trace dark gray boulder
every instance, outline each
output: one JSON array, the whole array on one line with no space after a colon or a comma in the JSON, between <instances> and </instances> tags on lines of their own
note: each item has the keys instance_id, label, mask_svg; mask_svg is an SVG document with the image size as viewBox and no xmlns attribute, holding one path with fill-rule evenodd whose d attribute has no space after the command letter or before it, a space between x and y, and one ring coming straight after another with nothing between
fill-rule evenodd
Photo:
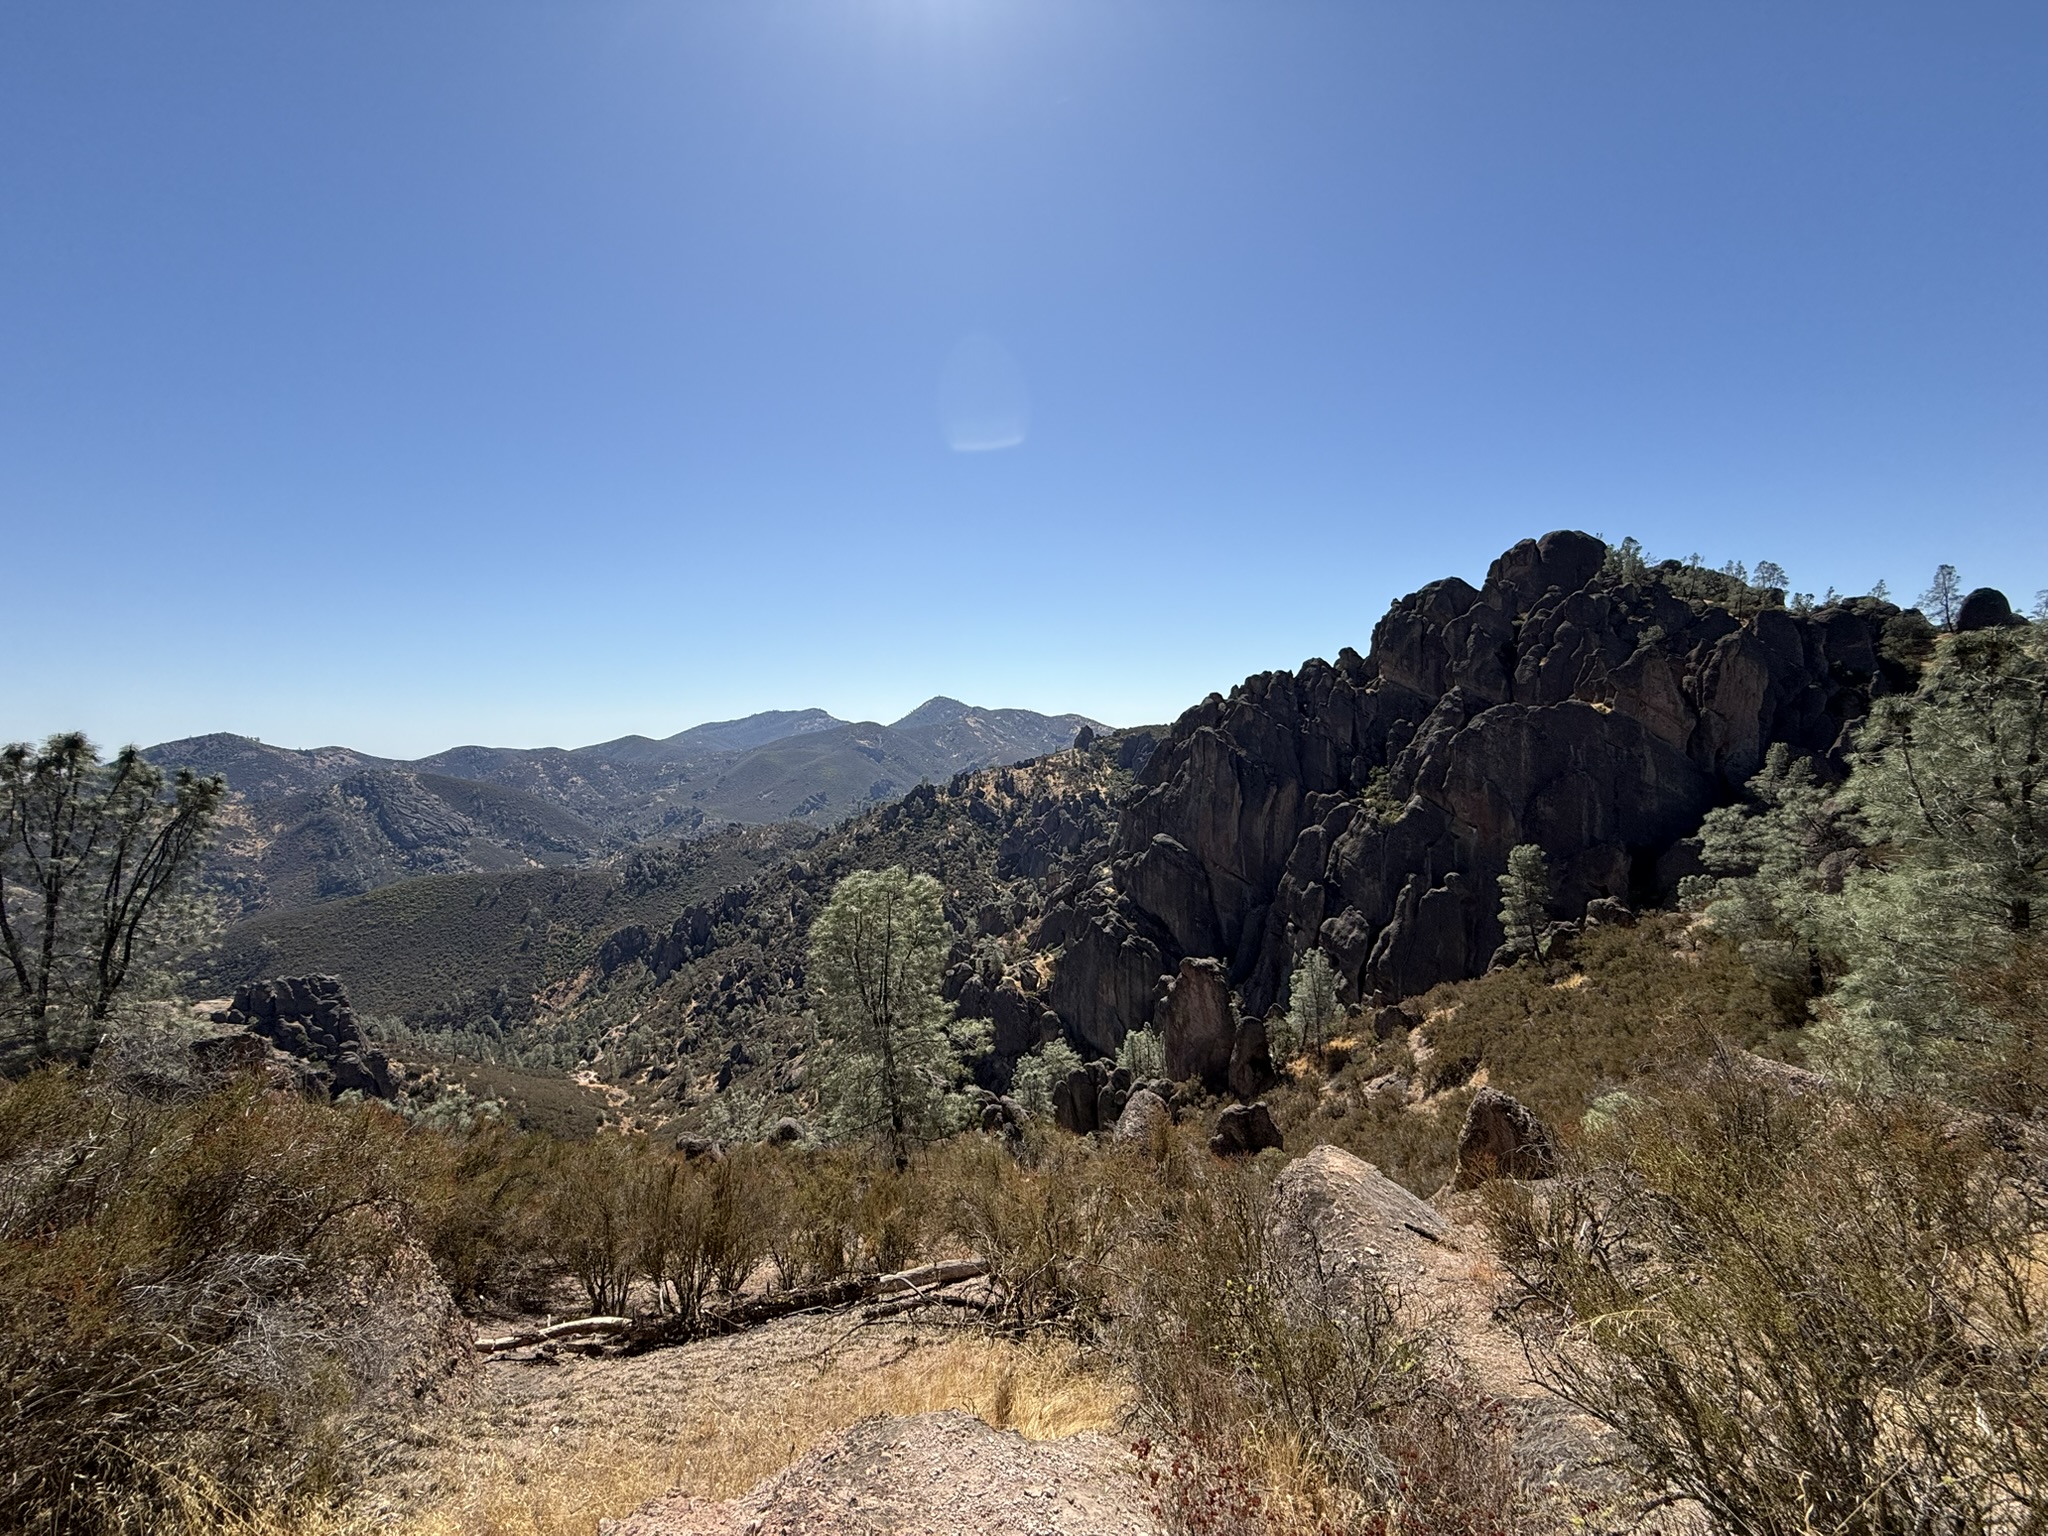
<instances>
[{"instance_id":1,"label":"dark gray boulder","mask_svg":"<svg viewBox=\"0 0 2048 1536\"><path fill-rule=\"evenodd\" d=\"M1228 1085L1239 1028L1225 970L1219 961L1207 958L1187 958L1167 984L1159 1027L1164 1043L1165 1075L1175 1082L1198 1079L1213 1091L1222 1092Z\"/></svg>"},{"instance_id":2,"label":"dark gray boulder","mask_svg":"<svg viewBox=\"0 0 2048 1536\"><path fill-rule=\"evenodd\" d=\"M1210 1150L1217 1155L1229 1157L1251 1155L1263 1150L1282 1147L1283 1140L1267 1105L1261 1101L1246 1105L1235 1105L1223 1111L1219 1118L1216 1131L1209 1141Z\"/></svg>"},{"instance_id":3,"label":"dark gray boulder","mask_svg":"<svg viewBox=\"0 0 2048 1536\"><path fill-rule=\"evenodd\" d=\"M2016 626L2026 622L2014 613L2006 596L1998 589L1984 587L1973 590L1965 597L1957 612L1953 628L1958 632L1969 632L1992 628Z\"/></svg>"},{"instance_id":4,"label":"dark gray boulder","mask_svg":"<svg viewBox=\"0 0 2048 1536\"><path fill-rule=\"evenodd\" d=\"M1267 1031L1263 1020L1248 1018L1239 1023L1229 1063L1228 1080L1230 1091L1242 1099L1250 1101L1278 1082L1278 1075L1270 1056Z\"/></svg>"}]
</instances>

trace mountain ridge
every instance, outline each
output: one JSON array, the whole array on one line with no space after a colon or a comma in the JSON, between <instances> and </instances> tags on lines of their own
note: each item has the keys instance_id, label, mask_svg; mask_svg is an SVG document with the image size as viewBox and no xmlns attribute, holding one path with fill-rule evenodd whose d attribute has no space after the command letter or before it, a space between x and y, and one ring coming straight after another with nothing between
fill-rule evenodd
<instances>
[{"instance_id":1,"label":"mountain ridge","mask_svg":"<svg viewBox=\"0 0 2048 1536\"><path fill-rule=\"evenodd\" d=\"M211 860L215 884L239 914L355 895L413 876L555 866L601 859L648 838L693 836L719 826L794 821L820 827L968 769L1030 760L1069 745L1082 729L1107 729L1084 715L981 708L937 695L893 724L843 721L823 710L767 711L729 721L707 722L665 738L628 736L584 747L499 748L465 744L414 760L389 759L340 746L293 750L225 732L185 738L145 749L152 762L225 775L233 792L227 836Z\"/></svg>"}]
</instances>

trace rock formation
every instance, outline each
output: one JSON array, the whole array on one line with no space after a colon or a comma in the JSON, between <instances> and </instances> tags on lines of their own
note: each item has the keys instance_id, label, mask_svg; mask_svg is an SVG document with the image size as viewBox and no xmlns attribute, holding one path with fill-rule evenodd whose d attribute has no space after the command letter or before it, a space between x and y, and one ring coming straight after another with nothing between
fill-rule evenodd
<instances>
[{"instance_id":1,"label":"rock formation","mask_svg":"<svg viewBox=\"0 0 2048 1536\"><path fill-rule=\"evenodd\" d=\"M2026 622L2014 613L2006 596L1997 589L1985 587L1973 590L1963 600L1957 612L1954 627L1957 632L1969 632L1983 629L2016 626Z\"/></svg>"},{"instance_id":2,"label":"rock formation","mask_svg":"<svg viewBox=\"0 0 2048 1536\"><path fill-rule=\"evenodd\" d=\"M1159 1030L1164 1042L1165 1076L1176 1083L1196 1079L1218 1092L1228 1081L1237 1030L1237 1022L1223 965L1214 959L1183 959L1177 975L1165 982Z\"/></svg>"},{"instance_id":3,"label":"rock formation","mask_svg":"<svg viewBox=\"0 0 2048 1536\"><path fill-rule=\"evenodd\" d=\"M1171 1073L1216 1070L1215 983L1235 988L1247 1013L1261 1016L1280 998L1299 955L1317 944L1330 956L1348 1001L1384 1004L1481 971L1501 942L1496 882L1515 844L1540 843L1557 878L1555 917L1577 920L1591 902L1655 904L1693 867L1690 839L1707 810L1736 798L1773 742L1833 761L1873 696L1910 687L1930 628L1920 616L1868 598L1796 615L1726 578L1675 562L1630 572L1590 535L1563 531L1517 545L1494 562L1482 587L1447 578L1397 602L1375 629L1371 651L1255 677L1185 713L1153 753L1123 809L1104 874L1094 871L1051 894L1036 943L1058 958L1045 998L1077 1044L1110 1054L1128 1030L1165 1018ZM1200 1024L1181 996L1199 974Z\"/></svg>"},{"instance_id":4,"label":"rock formation","mask_svg":"<svg viewBox=\"0 0 2048 1536\"><path fill-rule=\"evenodd\" d=\"M293 1059L293 1071L303 1089L333 1095L354 1091L370 1097L390 1098L392 1091L389 1063L383 1053L371 1046L356 1020L340 981L331 976L285 978L247 984L236 991L228 1009L213 1016L214 1022L245 1030ZM232 1063L235 1053L217 1045L213 1049L223 1065Z\"/></svg>"}]
</instances>

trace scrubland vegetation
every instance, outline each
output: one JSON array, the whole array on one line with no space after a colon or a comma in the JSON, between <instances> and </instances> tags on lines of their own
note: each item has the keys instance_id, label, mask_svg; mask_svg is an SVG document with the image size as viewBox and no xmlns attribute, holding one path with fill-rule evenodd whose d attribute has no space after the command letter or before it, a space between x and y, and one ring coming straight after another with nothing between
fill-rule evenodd
<instances>
[{"instance_id":1,"label":"scrubland vegetation","mask_svg":"<svg viewBox=\"0 0 2048 1536\"><path fill-rule=\"evenodd\" d=\"M276 1100L243 1083L171 1106L78 1073L45 1072L0 1089L0 1164L9 1215L0 1236L0 1374L9 1389L11 1464L0 1515L10 1528L64 1530L211 1528L236 1516L335 1520L378 1432L459 1382L461 1320L444 1307L438 1334L423 1330L419 1283L436 1277L472 1316L543 1309L639 1312L708 1328L733 1300L971 1252L988 1262L991 1288L976 1329L1028 1351L1056 1349L1070 1404L1114 1402L1117 1431L1202 1451L1189 1499L1226 1487L1270 1487L1280 1503L1344 1523L1385 1501L1425 1453L1458 1478L1510 1502L1514 1481L1495 1436L1430 1437L1433 1420L1472 1401L1429 1331L1401 1320L1385 1293L1342 1294L1331 1278L1296 1274L1267 1249L1265 1212L1273 1167L1220 1163L1189 1133L1122 1153L1045 1130L1018 1156L996 1139L964 1135L922 1149L904 1165L862 1150L749 1147L694 1160L615 1134L571 1144L490 1126L458 1136L409 1126L387 1110ZM963 1355L956 1390L986 1387ZM1015 1385L988 1411L1016 1417ZM906 1380L881 1395L892 1402L915 1395Z\"/></svg>"},{"instance_id":2,"label":"scrubland vegetation","mask_svg":"<svg viewBox=\"0 0 2048 1536\"><path fill-rule=\"evenodd\" d=\"M1059 1041L1023 1059L1015 1088L1033 1118L967 1131L964 1064L981 1045L937 993L951 931L935 883L895 868L847 879L812 928L824 1145L802 1134L715 1147L604 1128L580 1139L516 1130L493 1117L302 1100L229 1075L199 1086L142 1070L118 1049L0 1082L0 1527L43 1532L347 1529L379 1444L465 1387L476 1320L569 1312L638 1318L624 1349L707 1336L844 1280L972 1255L987 1277L947 1313L962 1332L914 1367L818 1379L773 1405L782 1423L820 1434L863 1412L959 1406L1041 1433L1100 1426L1134 1443L1169 1529L1231 1536L1300 1531L1446 1536L1566 1531L1623 1517L1627 1500L1517 1462L1512 1418L1465 1369L1433 1311L1369 1254L1327 1255L1277 1240L1273 1181L1289 1157L1331 1141L1426 1196L1449 1184L1464 1109L1482 1085L1516 1094L1556 1137L1556 1177L1487 1183L1477 1198L1531 1368L1558 1397L1609 1430L1651 1526L1753 1536L2028 1536L2048 1530L2047 960L2037 918L2048 899L2048 665L2038 624L1942 638L1916 695L1887 701L1857 733L1843 779L1774 753L1743 803L1712 814L1681 910L1553 925L1541 860L1519 856L1502 888L1508 951L1494 971L1385 1009L1344 1010L1319 959L1303 959L1291 1005L1272 1021L1282 1080L1266 1095L1286 1148L1231 1162L1205 1145L1217 1104L1183 1084L1179 1120L1128 1140L1066 1136L1045 1115L1074 1057ZM548 1498L498 1499L486 1470L461 1506L410 1512L417 1531L571 1531L676 1479L724 1495L796 1454L755 1408L712 1424L682 1424L663 1463L565 1465ZM110 991L90 945L56 946L46 1015ZM1134 1035L1126 1065L1151 1069L1157 1046Z\"/></svg>"}]
</instances>

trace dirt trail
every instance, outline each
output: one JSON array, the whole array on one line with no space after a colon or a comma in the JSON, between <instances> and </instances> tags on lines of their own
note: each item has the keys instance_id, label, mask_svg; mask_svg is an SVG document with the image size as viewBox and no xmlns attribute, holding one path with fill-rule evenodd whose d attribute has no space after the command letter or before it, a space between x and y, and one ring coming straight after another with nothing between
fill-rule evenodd
<instances>
[{"instance_id":1,"label":"dirt trail","mask_svg":"<svg viewBox=\"0 0 2048 1536\"><path fill-rule=\"evenodd\" d=\"M955 1411L898 1419L871 1419L859 1424L738 1500L715 1503L670 1494L626 1520L600 1526L600 1536L873 1536L914 1532L921 1536L1149 1536L1161 1529L1137 1480L1130 1454L1108 1438L1092 1434L1039 1443L993 1428L971 1415Z\"/></svg>"}]
</instances>

